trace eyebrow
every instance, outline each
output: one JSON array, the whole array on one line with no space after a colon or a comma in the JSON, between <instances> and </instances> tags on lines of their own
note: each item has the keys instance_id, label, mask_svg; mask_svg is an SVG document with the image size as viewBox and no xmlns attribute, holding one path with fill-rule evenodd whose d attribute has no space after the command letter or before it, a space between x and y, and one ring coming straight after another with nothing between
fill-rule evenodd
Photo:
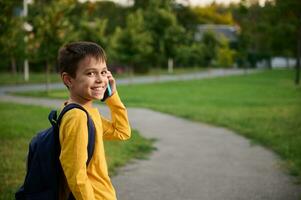
<instances>
[{"instance_id":1,"label":"eyebrow","mask_svg":"<svg viewBox=\"0 0 301 200\"><path fill-rule=\"evenodd\" d=\"M98 68L96 68L90 67L92 68L88 68L84 70L84 72L92 70L96 70L97 72ZM105 67L101 69L101 71L105 70L109 70L107 69L109 68Z\"/></svg>"}]
</instances>

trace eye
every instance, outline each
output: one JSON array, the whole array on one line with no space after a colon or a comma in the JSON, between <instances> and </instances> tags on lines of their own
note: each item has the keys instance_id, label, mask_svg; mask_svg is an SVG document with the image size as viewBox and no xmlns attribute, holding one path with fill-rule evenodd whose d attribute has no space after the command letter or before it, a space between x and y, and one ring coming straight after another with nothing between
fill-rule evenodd
<instances>
[{"instance_id":1,"label":"eye","mask_svg":"<svg viewBox=\"0 0 301 200\"><path fill-rule=\"evenodd\" d=\"M101 73L102 75L106 75L107 73L106 69L105 71L102 71Z\"/></svg>"},{"instance_id":2,"label":"eye","mask_svg":"<svg viewBox=\"0 0 301 200\"><path fill-rule=\"evenodd\" d=\"M95 72L88 72L87 75L90 76L94 76L95 74Z\"/></svg>"}]
</instances>

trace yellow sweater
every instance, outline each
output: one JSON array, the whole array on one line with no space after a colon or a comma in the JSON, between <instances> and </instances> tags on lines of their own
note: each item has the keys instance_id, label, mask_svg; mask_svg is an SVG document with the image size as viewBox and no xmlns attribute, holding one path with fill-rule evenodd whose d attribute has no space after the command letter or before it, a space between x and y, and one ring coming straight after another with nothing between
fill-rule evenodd
<instances>
[{"instance_id":1,"label":"yellow sweater","mask_svg":"<svg viewBox=\"0 0 301 200\"><path fill-rule=\"evenodd\" d=\"M125 140L131 137L131 133L126 108L122 103L117 92L105 101L110 108L112 117L112 122L102 117L97 108L85 108L90 115L95 125L95 144L93 156L87 168L86 166L87 156L88 133L86 113L79 109L73 109L69 111L63 116L60 127L60 134L59 136L61 147L60 161L68 184L68 189L70 189L77 200L116 200L116 194L114 188L108 175L108 170L105 155L103 140Z\"/></svg>"}]
</instances>

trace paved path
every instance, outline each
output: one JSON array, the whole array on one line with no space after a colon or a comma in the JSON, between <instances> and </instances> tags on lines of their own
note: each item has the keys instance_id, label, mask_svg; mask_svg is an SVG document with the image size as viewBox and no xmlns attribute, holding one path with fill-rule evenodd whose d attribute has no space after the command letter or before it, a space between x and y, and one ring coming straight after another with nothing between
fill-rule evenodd
<instances>
[{"instance_id":1,"label":"paved path","mask_svg":"<svg viewBox=\"0 0 301 200\"><path fill-rule=\"evenodd\" d=\"M286 174L280 166L281 160L271 152L259 146L253 145L246 139L228 130L190 121L165 114L146 109L128 108L129 116L132 127L138 130L146 137L159 139L155 144L158 150L153 152L148 160L136 160L124 167L120 169L118 175L112 178L118 194L118 200L296 200L301 198L301 186L293 183L294 179ZM18 97L0 95L0 100L4 101L17 102L25 104L33 104L51 107L59 107L63 100L54 100ZM101 112L108 117L108 112L107 108L101 107Z\"/></svg>"}]
</instances>

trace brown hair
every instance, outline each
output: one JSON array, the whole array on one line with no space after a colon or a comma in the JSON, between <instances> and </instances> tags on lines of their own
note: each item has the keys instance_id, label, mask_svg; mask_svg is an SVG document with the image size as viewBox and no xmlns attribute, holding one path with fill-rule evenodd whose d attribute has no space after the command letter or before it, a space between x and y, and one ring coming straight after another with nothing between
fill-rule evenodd
<instances>
[{"instance_id":1,"label":"brown hair","mask_svg":"<svg viewBox=\"0 0 301 200\"><path fill-rule=\"evenodd\" d=\"M75 78L76 76L76 70L77 72L79 62L85 58L85 57L90 56L96 59L97 60L104 62L106 61L106 56L105 52L102 47L101 47L97 44L92 42L81 41L77 42L73 42L65 45L59 49L58 56L58 64L61 75L64 72L68 73L71 77Z\"/></svg>"}]
</instances>

